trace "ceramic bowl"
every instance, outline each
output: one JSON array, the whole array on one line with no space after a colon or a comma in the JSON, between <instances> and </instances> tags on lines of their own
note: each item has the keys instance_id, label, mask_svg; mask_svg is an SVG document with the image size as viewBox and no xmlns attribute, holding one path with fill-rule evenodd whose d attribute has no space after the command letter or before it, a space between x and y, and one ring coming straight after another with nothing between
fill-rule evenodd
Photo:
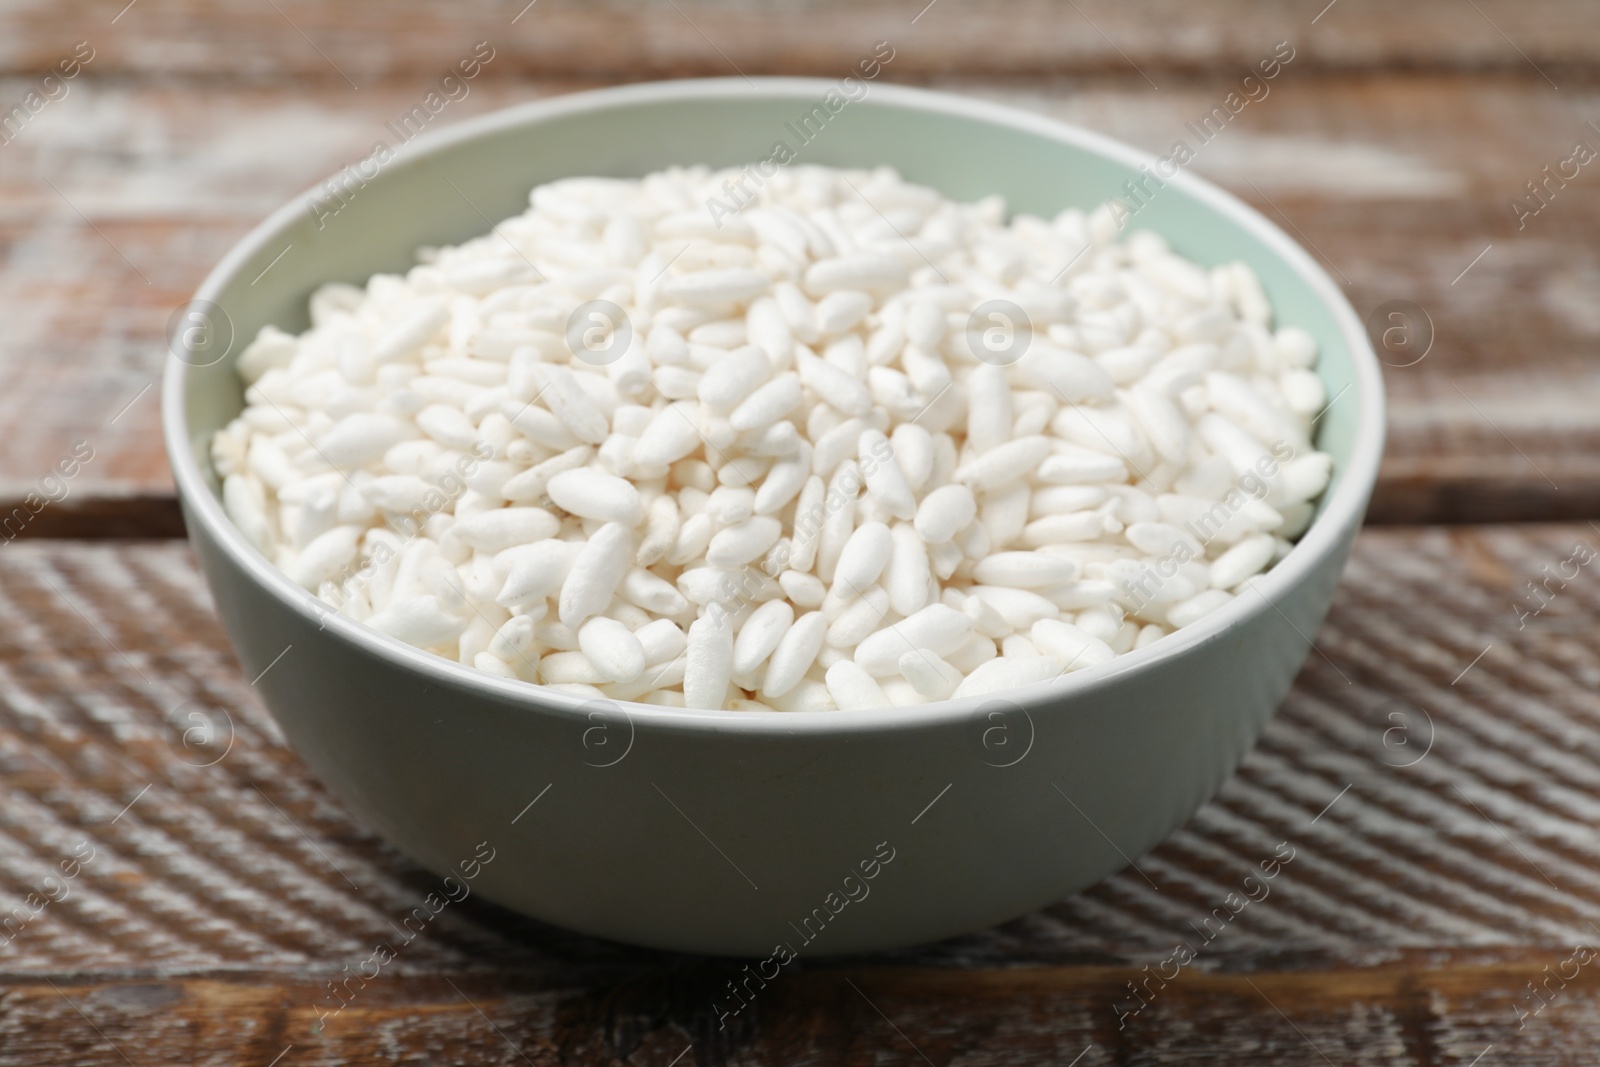
<instances>
[{"instance_id":1,"label":"ceramic bowl","mask_svg":"<svg viewBox=\"0 0 1600 1067\"><path fill-rule=\"evenodd\" d=\"M419 864L505 906L564 928L635 944L704 953L834 955L926 942L1008 920L1092 885L1156 845L1217 791L1287 692L1325 615L1376 478L1384 428L1381 374L1358 317L1323 270L1277 227L1227 193L1185 172L1172 177L1136 218L1202 265L1243 260L1259 274L1280 322L1305 327L1320 343L1319 371L1333 402L1318 423L1317 446L1336 457L1336 474L1306 535L1258 586L1193 626L1104 665L998 697L853 713L701 712L595 702L474 671L332 615L248 545L223 512L205 444L243 405L232 362L263 324L306 329L308 297L318 285L407 269L418 246L461 241L524 209L532 185L570 175L636 176L673 164L731 165L769 157L781 138L806 162L856 168L885 164L958 200L1002 193L1013 211L1045 215L1104 202L1154 159L1108 138L1022 111L957 96L871 83L802 145L794 133L836 83L801 78L650 83L542 100L455 125L346 173L333 200L325 185L284 206L234 248L200 287L164 378L164 429L188 530L247 678L270 668L255 686L293 746L342 803Z\"/></svg>"}]
</instances>

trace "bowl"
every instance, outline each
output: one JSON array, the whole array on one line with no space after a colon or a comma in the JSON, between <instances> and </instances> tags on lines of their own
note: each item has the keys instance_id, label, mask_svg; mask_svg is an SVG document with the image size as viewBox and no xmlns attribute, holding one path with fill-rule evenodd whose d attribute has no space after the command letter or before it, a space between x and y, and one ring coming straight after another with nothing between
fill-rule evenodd
<instances>
[{"instance_id":1,"label":"bowl","mask_svg":"<svg viewBox=\"0 0 1600 1067\"><path fill-rule=\"evenodd\" d=\"M308 297L318 285L407 269L417 247L461 241L524 209L532 185L573 174L636 176L673 164L732 165L764 158L837 84L811 79L721 79L643 84L548 99L474 119L371 157L277 211L230 251L197 292L164 373L164 430L190 538L242 665L294 748L348 809L446 884L573 931L661 949L760 957L854 953L928 942L1011 919L1096 883L1154 846L1210 798L1248 750L1291 685L1326 612L1377 476L1384 426L1380 372L1359 319L1328 275L1274 224L1217 187L1180 171L1137 217L1202 265L1243 260L1258 273L1281 323L1303 326L1320 344L1319 372L1333 401L1317 425L1317 443L1337 464L1310 530L1250 594L1150 646L1050 683L986 698L850 713L701 712L595 701L492 676L402 644L339 616L288 580L234 529L222 509L205 442L243 407L233 360L264 323L305 330ZM1013 211L1045 215L1104 202L1153 158L1105 137L1024 112L951 94L865 84L799 151L802 162L858 167L887 164L957 200L1002 193Z\"/></svg>"}]
</instances>

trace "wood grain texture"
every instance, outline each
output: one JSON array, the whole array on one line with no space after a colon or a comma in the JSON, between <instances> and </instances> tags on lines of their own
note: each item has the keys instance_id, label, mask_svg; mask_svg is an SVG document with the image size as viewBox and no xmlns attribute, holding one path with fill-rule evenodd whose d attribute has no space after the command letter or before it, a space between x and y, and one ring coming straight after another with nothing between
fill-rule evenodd
<instances>
[{"instance_id":1,"label":"wood grain texture","mask_svg":"<svg viewBox=\"0 0 1600 1067\"><path fill-rule=\"evenodd\" d=\"M1289 66L1271 93L1198 153L1193 168L1239 194L1321 255L1364 317L1391 301L1411 301L1427 312L1435 338L1425 360L1385 352L1391 405L1389 450L1371 517L1379 522L1516 520L1600 515L1600 380L1592 357L1600 326L1593 297L1600 278L1600 201L1586 172L1519 231L1507 201L1582 136L1600 142L1583 124L1582 85L1557 94L1536 77L1312 74ZM164 354L166 322L228 246L268 211L369 150L387 121L412 106L428 77L351 90L347 87L189 89L82 81L4 147L0 183L0 351L0 514L6 514L80 440L96 449L65 507L46 509L27 535L170 534L176 527L152 384ZM1179 79L1156 91L1135 76L1130 80L940 80L938 85L1040 111L1161 151L1226 95L1231 77ZM485 81L440 117L440 124L582 84ZM101 521L108 508L121 512L120 526Z\"/></svg>"},{"instance_id":2,"label":"wood grain texture","mask_svg":"<svg viewBox=\"0 0 1600 1067\"><path fill-rule=\"evenodd\" d=\"M664 967L553 986L473 972L385 977L317 1030L318 982L261 975L1 982L0 1065L234 1064L364 1067L380 1064L631 1064L844 1065L894 1063L997 1065L1293 1064L1562 1067L1589 1064L1600 1035L1600 993L1591 979L1569 985L1541 1016L1509 1040L1504 992L1544 965L1545 957L1532 953L1440 972L1438 954L1387 970L1184 976L1151 1005L1152 1015L1120 1030L1105 1008L1139 972L1129 968L1093 967L950 971L854 966L799 971L771 984L751 1011L759 1015L735 1031L710 1028L698 1009L733 971L708 965Z\"/></svg>"},{"instance_id":3,"label":"wood grain texture","mask_svg":"<svg viewBox=\"0 0 1600 1067\"><path fill-rule=\"evenodd\" d=\"M334 1001L326 983L347 977L434 882L344 815L288 749L231 659L188 550L180 544L17 543L0 550L0 600L9 628L0 650L0 912L29 916L0 947L0 1064L266 1063L292 1044L283 1064L667 1062L693 1044L684 1064L913 1062L1008 1063L1130 1063L1340 1063L1466 1065L1492 1044L1496 1063L1587 1064L1600 1033L1600 960L1579 967L1535 1001L1529 989L1600 938L1600 808L1599 581L1591 563L1534 599L1525 583L1600 540L1600 530L1582 524L1366 532L1315 652L1267 734L1215 800L1153 853L1091 890L1009 924L935 945L856 960L804 962L772 982L749 1012L719 1031L710 996L739 964L631 949L567 934L471 898L449 907L373 981L346 987L348 1006L316 1025ZM1285 846L1294 852L1264 898L1206 923L1259 864ZM1182 943L1198 953L1170 982L1146 986L1147 1008L1118 1019ZM58 898L29 909L30 892Z\"/></svg>"},{"instance_id":4,"label":"wood grain texture","mask_svg":"<svg viewBox=\"0 0 1600 1067\"><path fill-rule=\"evenodd\" d=\"M277 82L286 78L360 86L453 63L464 45L488 39L504 52L507 74L628 80L655 77L812 73L849 67L870 42L887 39L906 46L905 72L922 78L958 72L1012 75L1161 73L1232 68L1256 59L1255 40L1305 39L1310 63L1322 69L1543 70L1552 77L1593 68L1600 57L1600 12L1583 0L1474 0L1418 0L1402 5L1369 0L1220 0L1200 5L1177 0L1104 1L1006 0L979 4L940 0L809 0L805 3L632 0L478 0L439 6L419 0L325 4L302 0L246 5L200 0L103 0L20 0L0 11L0 72L42 72L78 39L93 41L102 70L122 76Z\"/></svg>"},{"instance_id":5,"label":"wood grain texture","mask_svg":"<svg viewBox=\"0 0 1600 1067\"><path fill-rule=\"evenodd\" d=\"M1591 1065L1600 1042L1600 960L1577 966L1578 946L1600 942L1600 585L1591 562L1569 581L1545 580L1580 544L1600 548L1595 524L1371 530L1364 534L1316 650L1266 735L1218 797L1158 849L1093 889L1005 925L931 946L860 959L799 961L724 1030L711 1002L739 964L630 949L565 933L472 898L450 907L376 979L331 993L436 883L346 816L290 752L227 649L191 555L180 543L87 544L54 538L171 537L182 531L159 438L156 390L167 319L232 243L272 209L357 157L480 39L496 57L439 124L554 93L655 77L841 73L880 39L897 48L886 79L966 92L1066 119L1162 153L1280 39L1295 42L1296 60L1192 165L1259 208L1322 258L1364 318L1391 300L1419 305L1436 335L1424 361L1388 352L1389 446L1371 517L1378 522L1451 523L1600 516L1599 204L1588 167L1520 228L1508 202L1582 140L1600 146L1600 9L1586 0L1281 0L730 2L724 0L227 4L189 0L21 0L0 6L0 116L82 40L96 51L83 73L0 147L0 512L6 518L79 441L95 455L0 554L0 1067L150 1064L1022 1064ZM1229 894L1280 845L1295 851L1269 894L1221 924ZM1165 981L1179 944L1198 955Z\"/></svg>"}]
</instances>

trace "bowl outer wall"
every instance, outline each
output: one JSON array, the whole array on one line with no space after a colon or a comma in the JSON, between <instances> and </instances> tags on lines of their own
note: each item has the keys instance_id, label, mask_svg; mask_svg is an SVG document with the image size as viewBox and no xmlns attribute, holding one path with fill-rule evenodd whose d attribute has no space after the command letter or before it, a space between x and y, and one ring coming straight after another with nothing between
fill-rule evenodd
<instances>
[{"instance_id":1,"label":"bowl outer wall","mask_svg":"<svg viewBox=\"0 0 1600 1067\"><path fill-rule=\"evenodd\" d=\"M292 648L258 686L294 746L343 802L430 870L443 873L470 858L481 840L497 855L472 886L498 902L562 926L640 944L702 952L765 954L782 937L819 955L916 943L1013 917L1101 879L1166 836L1217 789L1282 698L1320 625L1375 479L1383 416L1377 365L1355 316L1327 276L1293 242L1238 201L1188 174L1171 181L1145 212L1154 226L1200 260L1253 262L1284 320L1308 326L1326 353L1320 370L1336 399L1318 442L1340 461L1320 517L1262 588L1173 638L1044 687L1006 694L1015 709L988 719L991 701L949 702L919 710L801 715L676 712L636 705L592 717L580 699L503 681L427 656L336 617L247 548L222 513L194 449L239 408L230 362L188 369L169 363L165 394L169 448L190 532L232 640L251 676ZM419 242L455 240L483 231L483 217L519 211L527 186L563 173L639 173L672 162L732 162L759 154L749 128L766 129L778 108L817 100L830 83L798 79L664 83L587 93L517 108L420 140L326 223L352 233L330 237L310 226L302 201L270 218L225 259L197 295L224 306L248 335L266 321L302 326L309 291L325 281L403 267L402 251ZM865 133L841 121L819 138L811 162L862 165L886 160L950 195L977 196L996 176L1055 166L1048 189L1001 178L1020 210L1093 205L1149 158L1096 135L969 99L879 85L853 109L870 121ZM896 856L812 943L804 942L803 919L884 841ZM415 211L417 183L448 176L467 205L446 221L421 219L399 239L371 227L409 205ZM263 291L246 284L290 242L288 267ZM637 140L672 119L696 136Z\"/></svg>"},{"instance_id":2,"label":"bowl outer wall","mask_svg":"<svg viewBox=\"0 0 1600 1067\"><path fill-rule=\"evenodd\" d=\"M348 808L435 873L449 873L487 842L497 856L472 885L498 903L574 930L658 948L763 956L779 941L803 942L791 926L851 887L843 880L878 851L895 856L807 950L817 954L865 951L919 943L1001 922L1092 885L1156 844L1211 796L1246 751L1289 687L1308 646L1298 632L1314 633L1337 581L1340 560L1332 558L1270 613L1253 616L1202 644L1081 695L974 702L966 715L849 731L746 732L636 712L585 717L566 709L434 683L368 649L341 644L253 580L201 529L194 542L248 675L289 651L257 686L296 750Z\"/></svg>"}]
</instances>

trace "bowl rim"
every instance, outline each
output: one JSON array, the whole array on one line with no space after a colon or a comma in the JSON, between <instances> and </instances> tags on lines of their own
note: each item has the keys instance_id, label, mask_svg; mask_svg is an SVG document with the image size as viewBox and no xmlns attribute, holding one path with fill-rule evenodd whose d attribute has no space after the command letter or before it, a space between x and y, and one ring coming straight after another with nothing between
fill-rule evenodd
<instances>
[{"instance_id":1,"label":"bowl rim","mask_svg":"<svg viewBox=\"0 0 1600 1067\"><path fill-rule=\"evenodd\" d=\"M1277 606L1277 601L1312 575L1360 523L1377 478L1385 434L1383 376L1363 325L1342 291L1312 256L1275 224L1229 192L1184 168L1168 180L1207 208L1226 216L1298 273L1333 316L1351 358L1357 415L1354 445L1331 495L1293 548L1259 580L1259 598L1237 597L1201 620L1110 661L1045 682L981 696L870 710L797 712L682 709L568 693L519 680L505 679L404 643L346 618L297 585L243 538L208 487L195 454L184 410L189 366L168 348L162 388L162 424L177 493L190 519L230 560L292 612L366 653L416 673L420 680L536 713L566 715L585 722L601 707L661 729L782 736L797 733L824 735L935 727L966 719L1000 701L1025 713L1097 693L1135 673L1183 656ZM423 134L400 148L386 170L396 171L449 152L457 144L511 128L568 116L673 101L713 101L733 98L816 99L837 84L826 78L782 77L726 78L656 81L563 94L508 107ZM859 103L978 120L1077 147L1134 168L1155 164L1157 157L1102 134L1019 108L948 92L877 83ZM206 277L189 303L215 300L241 269L303 214L305 201L320 185L287 201L236 243Z\"/></svg>"}]
</instances>

